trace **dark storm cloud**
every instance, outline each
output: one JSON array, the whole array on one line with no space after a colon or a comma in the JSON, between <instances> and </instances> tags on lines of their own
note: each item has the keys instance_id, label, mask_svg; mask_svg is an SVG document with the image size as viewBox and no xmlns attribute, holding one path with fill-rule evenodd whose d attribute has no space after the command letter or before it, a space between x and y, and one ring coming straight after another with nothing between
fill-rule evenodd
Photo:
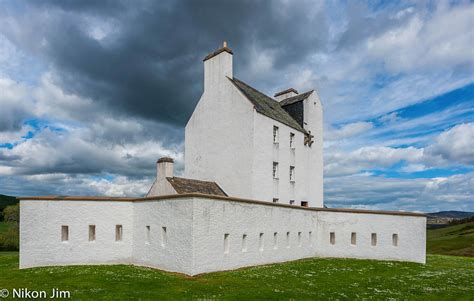
<instances>
[{"instance_id":1,"label":"dark storm cloud","mask_svg":"<svg viewBox=\"0 0 474 301\"><path fill-rule=\"evenodd\" d=\"M237 71L250 65L249 52L256 47L272 51L276 70L282 70L289 65L304 61L307 56L325 44L327 28L323 10L314 9L315 3L291 3L287 5L274 1L183 1L177 2L149 1L41 1L32 1L28 10L30 24L36 27L25 30L29 34L6 29L5 34L18 44L29 47L47 58L55 72L55 80L65 90L103 103L112 112L183 126L197 102L202 89L202 58L209 52L216 49L225 39L239 57L235 61ZM91 17L95 22L108 24L111 32L100 42L89 35ZM34 44L42 47L31 46L32 34L36 40Z\"/></svg>"}]
</instances>

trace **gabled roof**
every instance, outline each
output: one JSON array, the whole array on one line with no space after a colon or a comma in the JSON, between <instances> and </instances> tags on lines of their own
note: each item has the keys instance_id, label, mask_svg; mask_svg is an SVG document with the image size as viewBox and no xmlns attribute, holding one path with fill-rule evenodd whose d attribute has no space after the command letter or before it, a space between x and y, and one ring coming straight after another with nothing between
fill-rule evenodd
<instances>
[{"instance_id":1,"label":"gabled roof","mask_svg":"<svg viewBox=\"0 0 474 301\"><path fill-rule=\"evenodd\" d=\"M306 133L306 131L299 125L297 121L290 116L280 105L277 101L239 80L234 77L233 79L229 78L229 79L246 97L255 107L256 111L266 116L289 126L301 132Z\"/></svg>"},{"instance_id":2,"label":"gabled roof","mask_svg":"<svg viewBox=\"0 0 474 301\"><path fill-rule=\"evenodd\" d=\"M314 91L315 90L312 90L307 92L288 98L287 98L279 102L281 106L283 106L291 104L304 100L310 96Z\"/></svg>"},{"instance_id":3,"label":"gabled roof","mask_svg":"<svg viewBox=\"0 0 474 301\"><path fill-rule=\"evenodd\" d=\"M191 179L176 177L167 177L168 182L169 182L178 194L193 193L200 193L213 195L224 196L228 196L220 187L217 183L208 181L203 181Z\"/></svg>"}]
</instances>

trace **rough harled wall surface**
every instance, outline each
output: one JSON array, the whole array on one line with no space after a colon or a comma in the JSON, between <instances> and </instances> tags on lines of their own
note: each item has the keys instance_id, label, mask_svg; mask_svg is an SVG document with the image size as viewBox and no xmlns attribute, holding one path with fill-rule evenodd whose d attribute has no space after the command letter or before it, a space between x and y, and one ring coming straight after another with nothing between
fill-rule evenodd
<instances>
[{"instance_id":1,"label":"rough harled wall surface","mask_svg":"<svg viewBox=\"0 0 474 301\"><path fill-rule=\"evenodd\" d=\"M188 274L192 274L192 235L193 199L177 199L175 200L168 200L137 202L134 203L134 232L133 255L133 263L136 264L158 268L163 270L179 272ZM166 227L166 235L163 228Z\"/></svg>"},{"instance_id":2,"label":"rough harled wall surface","mask_svg":"<svg viewBox=\"0 0 474 301\"><path fill-rule=\"evenodd\" d=\"M200 198L196 198L194 202L193 236L194 240L194 265L193 274L232 269L240 267L286 261L315 256L398 260L425 263L425 236L426 218L422 217L351 213L344 213L313 211L235 202L223 202ZM392 245L392 236L395 232L399 236L397 248ZM371 246L371 233L377 233L377 246ZM357 232L356 245L351 245L351 232ZM335 232L335 245L330 244L330 232ZM246 252L243 248L244 234L246 236ZM228 252L224 241L227 233ZM263 232L263 244L259 239ZM287 235L289 231L289 244L287 244ZM274 244L274 233L278 234Z\"/></svg>"},{"instance_id":3,"label":"rough harled wall surface","mask_svg":"<svg viewBox=\"0 0 474 301\"><path fill-rule=\"evenodd\" d=\"M287 261L308 257L340 257L425 262L426 217L420 216L395 215L308 210L233 200L190 196L170 199L131 201L41 200L22 200L20 204L20 268L55 265L127 263L155 267L160 269L194 275L202 273L255 265ZM69 225L69 241L61 242L61 225ZM123 225L123 241L115 241L115 225ZM88 225L96 225L96 239L93 243L89 241ZM398 246L393 246L392 234L398 234ZM351 244L351 232L357 233L355 244ZM376 246L372 245L371 237L373 233L377 235ZM330 232L334 232L334 245L330 240ZM166 226L166 235L162 230Z\"/></svg>"},{"instance_id":4,"label":"rough harled wall surface","mask_svg":"<svg viewBox=\"0 0 474 301\"><path fill-rule=\"evenodd\" d=\"M55 265L92 264L123 263L130 263L132 255L133 227L133 203L108 201L95 202L87 201L57 201L21 200L20 205L20 268ZM115 242L115 225L123 225L123 241ZM61 242L61 226L66 224L69 228L69 241ZM96 225L96 241L89 242L89 225Z\"/></svg>"},{"instance_id":5,"label":"rough harled wall surface","mask_svg":"<svg viewBox=\"0 0 474 301\"><path fill-rule=\"evenodd\" d=\"M253 192L252 199L263 200L272 202L272 198L279 198L279 203L288 204L290 200L295 200L295 204L299 204L303 201L308 201L310 206L316 206L320 204L313 201L307 191L306 187L307 175L305 170L311 167L308 161L308 152L311 151L307 146L304 146L304 134L289 127L281 123L255 112L254 122L255 126L254 139L253 178L252 183ZM273 144L273 126L278 126L279 135L277 144ZM278 180L273 179L273 162L278 162ZM290 183L290 166L295 166L295 179L294 183ZM294 141L294 149L290 149L290 133L295 134Z\"/></svg>"},{"instance_id":6,"label":"rough harled wall surface","mask_svg":"<svg viewBox=\"0 0 474 301\"><path fill-rule=\"evenodd\" d=\"M255 108L250 104L226 76L232 70L232 56L225 51L205 62L205 90L192 116L185 127L185 177L195 179L209 181L215 181L228 195L248 198L252 198L251 191L252 139L253 112Z\"/></svg>"},{"instance_id":7,"label":"rough harled wall surface","mask_svg":"<svg viewBox=\"0 0 474 301\"><path fill-rule=\"evenodd\" d=\"M305 129L312 132L314 142L310 149L306 154L307 156L306 163L307 163L305 172L307 173L305 189L309 199L310 199L310 206L319 207L323 207L324 203L323 196L323 171L324 167L323 162L323 109L322 104L316 91L315 91L304 101L304 105L305 123L306 121Z\"/></svg>"},{"instance_id":8,"label":"rough harled wall surface","mask_svg":"<svg viewBox=\"0 0 474 301\"><path fill-rule=\"evenodd\" d=\"M304 134L290 127L256 112L249 100L230 82L227 76L232 77L232 55L226 52L222 53L204 62L205 74L204 92L190 119L186 125L185 136L185 177L195 179L217 182L229 196L270 201L278 197L279 202L287 204L293 199L297 205L306 200L310 207L323 207L322 124L322 106L315 92L303 104L305 110L304 115L305 129L312 131L316 141L311 148L304 145ZM273 180L272 170L274 161L279 163L279 180ZM273 144L273 126L279 126L279 144ZM290 184L289 175L290 166L295 166L295 182ZM295 134L294 150L290 149L290 132Z\"/></svg>"},{"instance_id":9,"label":"rough harled wall surface","mask_svg":"<svg viewBox=\"0 0 474 301\"><path fill-rule=\"evenodd\" d=\"M426 217L368 214L354 214L330 212L317 212L317 220L316 231L318 239L317 256L326 257L339 257L362 258L407 261L425 263L426 253ZM398 234L398 246L392 246L392 234ZM351 245L351 233L356 233L356 245ZM334 232L335 238L335 245L330 244L330 232ZM372 233L376 234L376 246L372 246L371 237Z\"/></svg>"},{"instance_id":10,"label":"rough harled wall surface","mask_svg":"<svg viewBox=\"0 0 474 301\"><path fill-rule=\"evenodd\" d=\"M146 196L149 197L154 196L167 195L171 195L176 194L176 191L166 178L160 178L158 177L154 182L151 187Z\"/></svg>"}]
</instances>

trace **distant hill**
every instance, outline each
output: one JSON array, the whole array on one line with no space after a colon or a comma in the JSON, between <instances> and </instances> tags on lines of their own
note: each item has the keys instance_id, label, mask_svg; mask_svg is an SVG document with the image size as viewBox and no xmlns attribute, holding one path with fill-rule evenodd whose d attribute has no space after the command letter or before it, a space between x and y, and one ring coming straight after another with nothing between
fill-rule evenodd
<instances>
[{"instance_id":1,"label":"distant hill","mask_svg":"<svg viewBox=\"0 0 474 301\"><path fill-rule=\"evenodd\" d=\"M427 252L433 254L467 256L474 257L474 222L470 222L461 224L449 226L439 229L428 230L427 235Z\"/></svg>"},{"instance_id":2,"label":"distant hill","mask_svg":"<svg viewBox=\"0 0 474 301\"><path fill-rule=\"evenodd\" d=\"M0 194L0 221L3 221L3 211L5 207L16 204L19 202L15 197L11 196L4 195Z\"/></svg>"},{"instance_id":3,"label":"distant hill","mask_svg":"<svg viewBox=\"0 0 474 301\"><path fill-rule=\"evenodd\" d=\"M430 229L442 228L448 225L448 223L454 220L458 220L471 217L474 216L474 212L456 211L439 211L441 212L428 213L427 216L427 228Z\"/></svg>"},{"instance_id":4,"label":"distant hill","mask_svg":"<svg viewBox=\"0 0 474 301\"><path fill-rule=\"evenodd\" d=\"M460 219L469 217L474 216L474 212L456 211L439 211L441 212L429 213L428 212L428 216L437 217L442 217Z\"/></svg>"}]
</instances>

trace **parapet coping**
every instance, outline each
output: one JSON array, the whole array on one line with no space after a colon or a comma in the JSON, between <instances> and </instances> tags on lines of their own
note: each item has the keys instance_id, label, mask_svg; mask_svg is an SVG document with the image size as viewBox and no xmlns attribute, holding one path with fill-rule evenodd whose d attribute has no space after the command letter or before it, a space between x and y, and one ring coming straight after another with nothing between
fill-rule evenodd
<instances>
[{"instance_id":1,"label":"parapet coping","mask_svg":"<svg viewBox=\"0 0 474 301\"><path fill-rule=\"evenodd\" d=\"M130 202L135 202L156 201L172 199L197 198L202 198L211 199L219 201L239 202L242 203L262 205L267 206L282 207L291 209L326 212L347 213L372 214L391 215L407 216L426 217L427 215L423 213L396 211L373 210L342 208L327 208L305 207L296 205L282 204L234 197L211 195L199 193L186 193L182 194L166 195L161 196L143 197L136 198L132 197L83 196L31 196L17 197L18 200L64 201L107 201Z\"/></svg>"}]
</instances>

